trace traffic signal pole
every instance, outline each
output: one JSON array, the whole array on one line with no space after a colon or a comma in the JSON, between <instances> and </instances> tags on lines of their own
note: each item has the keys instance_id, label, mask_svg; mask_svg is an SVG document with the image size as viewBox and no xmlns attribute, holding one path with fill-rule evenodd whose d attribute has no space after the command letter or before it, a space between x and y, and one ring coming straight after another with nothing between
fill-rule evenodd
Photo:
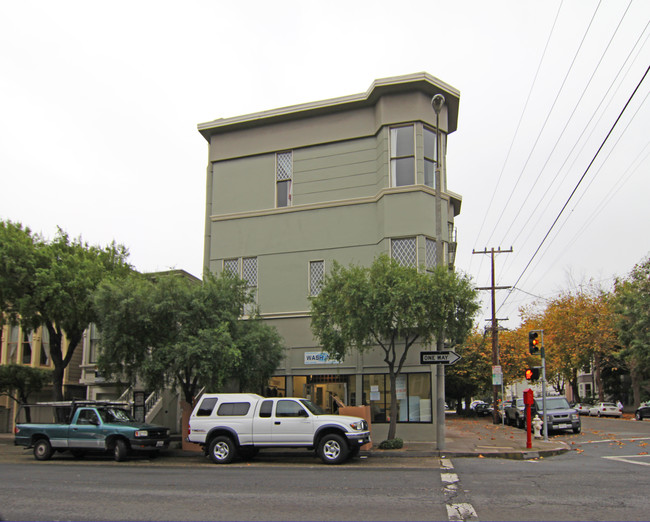
<instances>
[{"instance_id":1,"label":"traffic signal pole","mask_svg":"<svg viewBox=\"0 0 650 522\"><path fill-rule=\"evenodd\" d=\"M542 395L543 419L544 441L548 441L547 411L546 404L546 379L545 350L543 340L543 336L544 330L533 330L529 332L529 351L531 355L535 355L539 354L541 357L542 383ZM531 379L535 380L537 377L531 374ZM526 378L529 378L527 369Z\"/></svg>"},{"instance_id":2,"label":"traffic signal pole","mask_svg":"<svg viewBox=\"0 0 650 522\"><path fill-rule=\"evenodd\" d=\"M472 254L491 254L491 287L478 287L477 290L491 290L492 304L491 302L492 322L492 362L493 366L499 366L498 343L498 328L496 315L495 292L498 289L508 289L512 287L508 286L501 286L497 287L495 284L495 266L494 257L495 253L510 253L513 251L511 247L509 250L501 250L500 246L497 251L492 247L490 251L486 250L478 252L473 250ZM493 384L493 423L498 425L498 411L497 404L500 386L497 384Z\"/></svg>"},{"instance_id":3,"label":"traffic signal pole","mask_svg":"<svg viewBox=\"0 0 650 522\"><path fill-rule=\"evenodd\" d=\"M543 424L544 441L548 442L548 428L547 419L546 396L546 386L545 355L543 339L543 330L541 330L541 347L540 354L541 352L542 374L542 394L543 416Z\"/></svg>"}]
</instances>

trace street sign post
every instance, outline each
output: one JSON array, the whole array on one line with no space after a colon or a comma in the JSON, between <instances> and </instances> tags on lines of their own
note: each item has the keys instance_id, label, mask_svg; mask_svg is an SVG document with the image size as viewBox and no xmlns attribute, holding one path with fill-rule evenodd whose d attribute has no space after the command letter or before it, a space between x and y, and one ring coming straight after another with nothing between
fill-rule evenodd
<instances>
[{"instance_id":1,"label":"street sign post","mask_svg":"<svg viewBox=\"0 0 650 522\"><path fill-rule=\"evenodd\" d=\"M461 356L455 352L451 350L444 351L424 351L420 352L420 364L432 364L453 365L461 359Z\"/></svg>"}]
</instances>

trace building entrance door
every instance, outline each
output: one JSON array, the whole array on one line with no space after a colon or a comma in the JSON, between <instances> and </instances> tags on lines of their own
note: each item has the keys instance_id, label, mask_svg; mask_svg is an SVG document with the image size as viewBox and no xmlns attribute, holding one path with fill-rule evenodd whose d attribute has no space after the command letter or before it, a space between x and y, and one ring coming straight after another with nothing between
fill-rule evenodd
<instances>
[{"instance_id":1,"label":"building entrance door","mask_svg":"<svg viewBox=\"0 0 650 522\"><path fill-rule=\"evenodd\" d=\"M327 383L308 383L306 386L306 395L310 398L311 402L317 405L328 413L336 413L338 410L338 404L334 397L335 395L342 403L347 404L347 382L331 382Z\"/></svg>"}]
</instances>

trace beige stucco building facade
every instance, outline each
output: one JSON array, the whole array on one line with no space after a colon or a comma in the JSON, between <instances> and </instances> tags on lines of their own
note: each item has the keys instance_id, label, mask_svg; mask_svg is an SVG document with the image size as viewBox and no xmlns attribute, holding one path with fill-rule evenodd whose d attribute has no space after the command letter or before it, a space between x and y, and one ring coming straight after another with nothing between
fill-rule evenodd
<instances>
[{"instance_id":1,"label":"beige stucco building facade","mask_svg":"<svg viewBox=\"0 0 650 522\"><path fill-rule=\"evenodd\" d=\"M389 381L382 351L350 355L340 363L329 360L310 330L309 297L318 293L323 277L335 260L344 265L370 265L379 254L388 254L402 263L431 270L436 264L453 265L456 243L454 219L460 212L461 197L449 190L445 159L447 137L457 129L459 94L456 89L426 73L376 80L365 93L203 123L197 127L209 144L207 179L204 266L215 274L228 269L243 277L255 292L262 317L279 330L287 345L287 354L272 383L272 393L308 397L326 409L334 408L331 397L334 392L348 405L370 405L375 439L381 439L387 430ZM409 440L432 440L435 436L436 375L431 366L419 364L420 346L413 346L397 388L399 408L398 435ZM446 101L439 115L439 142L436 131L436 115L430 102L435 94L442 94ZM439 176L435 166L440 159Z\"/></svg>"}]
</instances>

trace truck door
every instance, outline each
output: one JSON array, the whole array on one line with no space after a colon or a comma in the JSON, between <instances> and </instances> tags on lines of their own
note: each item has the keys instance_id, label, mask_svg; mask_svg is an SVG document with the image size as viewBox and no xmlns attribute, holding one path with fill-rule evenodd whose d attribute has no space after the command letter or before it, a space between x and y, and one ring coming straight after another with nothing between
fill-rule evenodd
<instances>
[{"instance_id":1,"label":"truck door","mask_svg":"<svg viewBox=\"0 0 650 522\"><path fill-rule=\"evenodd\" d=\"M100 449L104 449L104 436L102 432L100 419L95 410L91 409L79 409L76 418L70 426L69 433L69 442L68 446L71 448Z\"/></svg>"},{"instance_id":2,"label":"truck door","mask_svg":"<svg viewBox=\"0 0 650 522\"><path fill-rule=\"evenodd\" d=\"M274 401L271 399L266 399L261 402L257 416L253 421L253 436L254 444L257 445L272 444L274 421L273 413Z\"/></svg>"},{"instance_id":3,"label":"truck door","mask_svg":"<svg viewBox=\"0 0 650 522\"><path fill-rule=\"evenodd\" d=\"M300 402L292 399L280 399L277 400L273 426L273 432L272 436L274 444L311 444L313 440L313 421L310 415Z\"/></svg>"}]
</instances>

